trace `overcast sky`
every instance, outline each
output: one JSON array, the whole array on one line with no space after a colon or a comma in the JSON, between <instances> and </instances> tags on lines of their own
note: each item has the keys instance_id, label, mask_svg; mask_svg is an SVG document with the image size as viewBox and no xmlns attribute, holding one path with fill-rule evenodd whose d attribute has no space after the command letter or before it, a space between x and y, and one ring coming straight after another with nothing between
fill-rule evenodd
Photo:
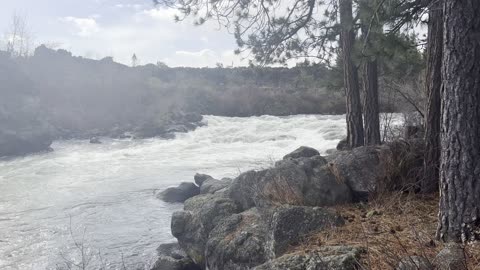
<instances>
[{"instance_id":1,"label":"overcast sky","mask_svg":"<svg viewBox=\"0 0 480 270\"><path fill-rule=\"evenodd\" d=\"M234 37L224 29L219 29L218 25L211 23L201 26L194 26L190 20L179 23L174 22L175 11L166 9L159 9L154 7L151 0L2 0L0 12L0 37L4 38L4 33L8 30L12 15L16 12L25 16L31 31L34 35L36 45L44 43L55 43L77 55L98 59L107 56L113 56L115 61L127 64L131 63L131 57L135 52L141 64L163 62L170 66L191 66L195 67L214 66L218 63L222 63L227 66L232 65L245 65L247 61L242 61L241 57L234 55L233 51L236 47Z\"/></svg>"}]
</instances>

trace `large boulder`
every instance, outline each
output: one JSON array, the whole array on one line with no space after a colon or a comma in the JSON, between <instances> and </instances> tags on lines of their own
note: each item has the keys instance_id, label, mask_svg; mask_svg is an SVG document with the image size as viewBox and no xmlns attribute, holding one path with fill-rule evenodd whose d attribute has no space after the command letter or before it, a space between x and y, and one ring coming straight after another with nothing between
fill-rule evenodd
<instances>
[{"instance_id":1,"label":"large boulder","mask_svg":"<svg viewBox=\"0 0 480 270\"><path fill-rule=\"evenodd\" d=\"M318 155L320 155L320 153L315 149L310 147L302 146L288 154L283 157L283 160L294 159L304 157L310 157Z\"/></svg>"},{"instance_id":2,"label":"large boulder","mask_svg":"<svg viewBox=\"0 0 480 270\"><path fill-rule=\"evenodd\" d=\"M305 157L289 158L278 161L275 163L275 167L277 167L281 166L285 164L292 163L298 166L304 170L308 173L312 172L313 168L321 166L327 164L327 160L323 157L319 155L315 155L310 157Z\"/></svg>"},{"instance_id":3,"label":"large boulder","mask_svg":"<svg viewBox=\"0 0 480 270\"><path fill-rule=\"evenodd\" d=\"M254 207L269 207L283 204L304 205L303 195L303 191L308 180L304 170L292 162L286 162L273 168L257 172L248 172L241 175L235 179L230 187L230 197L239 203L244 210Z\"/></svg>"},{"instance_id":4,"label":"large boulder","mask_svg":"<svg viewBox=\"0 0 480 270\"><path fill-rule=\"evenodd\" d=\"M352 270L361 269L358 264L359 258L363 250L355 247L341 246L324 246L314 250L310 250L284 255L254 268L254 270Z\"/></svg>"},{"instance_id":5,"label":"large boulder","mask_svg":"<svg viewBox=\"0 0 480 270\"><path fill-rule=\"evenodd\" d=\"M175 212L172 216L171 225L172 234L177 238L180 245L188 255L197 265L205 266L205 247L210 233L214 228L218 224L225 218L240 212L239 206L232 200L227 198L222 192L213 194L204 194L196 196L184 202L184 211Z\"/></svg>"},{"instance_id":6,"label":"large boulder","mask_svg":"<svg viewBox=\"0 0 480 270\"><path fill-rule=\"evenodd\" d=\"M256 171L252 170L241 174L233 180L232 184L227 192L229 197L236 202L240 206L242 210L246 210L256 206L255 205L254 199L255 195L254 192L256 192L254 187L261 177L262 178L266 173L266 170Z\"/></svg>"},{"instance_id":7,"label":"large boulder","mask_svg":"<svg viewBox=\"0 0 480 270\"><path fill-rule=\"evenodd\" d=\"M328 165L318 165L307 171L308 178L307 187L303 193L305 205L316 206L330 206L349 203L353 201L353 196L351 190L344 182L338 181L331 171Z\"/></svg>"},{"instance_id":8,"label":"large boulder","mask_svg":"<svg viewBox=\"0 0 480 270\"><path fill-rule=\"evenodd\" d=\"M295 205L324 206L334 205L348 203L352 201L352 194L350 189L344 181L338 181L327 165L327 161L322 157L318 155L310 157L299 157L294 159L290 158L277 162L274 168L258 171L250 171L242 174L233 181L230 187L230 197L241 205L243 209L248 209L252 207L267 207L285 204Z\"/></svg>"},{"instance_id":9,"label":"large boulder","mask_svg":"<svg viewBox=\"0 0 480 270\"><path fill-rule=\"evenodd\" d=\"M171 187L161 192L156 197L166 202L173 202L171 203L179 202L183 202L190 198L199 194L200 194L200 188L196 185L193 183L186 182L182 182L178 187Z\"/></svg>"},{"instance_id":10,"label":"large boulder","mask_svg":"<svg viewBox=\"0 0 480 270\"><path fill-rule=\"evenodd\" d=\"M194 263L186 254L180 247L178 243L169 243L160 245L157 249L157 252L159 257L155 263L151 270L201 270L201 268Z\"/></svg>"},{"instance_id":11,"label":"large boulder","mask_svg":"<svg viewBox=\"0 0 480 270\"><path fill-rule=\"evenodd\" d=\"M232 182L232 179L228 178L224 178L220 180L214 179L215 178L210 178L205 181L204 181L200 187L200 194L214 193L218 191L224 190L230 186Z\"/></svg>"},{"instance_id":12,"label":"large boulder","mask_svg":"<svg viewBox=\"0 0 480 270\"><path fill-rule=\"evenodd\" d=\"M216 227L211 232L206 247L206 265L209 270L221 270L225 269L234 270L250 269L250 268L263 263L267 260L267 252L265 247L267 230L261 215L255 207L242 213L233 215L220 221Z\"/></svg>"},{"instance_id":13,"label":"large boulder","mask_svg":"<svg viewBox=\"0 0 480 270\"><path fill-rule=\"evenodd\" d=\"M368 196L377 189L377 184L385 174L385 169L382 165L379 155L379 147L375 146L358 147L350 151L345 151L338 154L329 164L329 169L335 176L338 182L347 184L352 191L355 199L359 201L368 199Z\"/></svg>"},{"instance_id":14,"label":"large boulder","mask_svg":"<svg viewBox=\"0 0 480 270\"><path fill-rule=\"evenodd\" d=\"M347 138L343 138L345 139L340 140L336 147L337 150L342 151L346 150L350 150L350 146L349 146Z\"/></svg>"},{"instance_id":15,"label":"large boulder","mask_svg":"<svg viewBox=\"0 0 480 270\"><path fill-rule=\"evenodd\" d=\"M277 208L263 209L252 208L239 214L235 214L221 220L209 234L206 246L205 255L206 267L211 270L229 269L234 270L249 269L281 255L293 244L299 243L303 237L311 233L343 225L343 219L335 214L317 207L287 206L275 207Z\"/></svg>"},{"instance_id":16,"label":"large boulder","mask_svg":"<svg viewBox=\"0 0 480 270\"><path fill-rule=\"evenodd\" d=\"M369 195L375 192L386 190L402 190L407 187L414 188L419 181L418 177L422 175L421 170L423 166L424 144L423 140L416 139L407 141L401 140L377 146L367 146L359 147L349 151L343 151L336 153L331 157L327 157L329 168L339 182L345 183L352 190L355 201L363 201L368 199Z\"/></svg>"},{"instance_id":17,"label":"large boulder","mask_svg":"<svg viewBox=\"0 0 480 270\"><path fill-rule=\"evenodd\" d=\"M275 258L285 253L290 245L298 242L303 237L311 233L329 229L344 225L343 219L338 215L319 207L293 206L286 205L276 208L272 212L268 233L268 239L267 244L270 258Z\"/></svg>"},{"instance_id":18,"label":"large boulder","mask_svg":"<svg viewBox=\"0 0 480 270\"><path fill-rule=\"evenodd\" d=\"M281 166L290 163L294 164L304 171L307 176L307 181L305 184L305 188L303 192L303 199L304 205L315 206L327 206L348 203L352 201L352 193L349 187L343 182L337 180L327 165L327 160L323 157L319 155L314 155L310 157L304 157L290 158L277 162L275 166Z\"/></svg>"}]
</instances>

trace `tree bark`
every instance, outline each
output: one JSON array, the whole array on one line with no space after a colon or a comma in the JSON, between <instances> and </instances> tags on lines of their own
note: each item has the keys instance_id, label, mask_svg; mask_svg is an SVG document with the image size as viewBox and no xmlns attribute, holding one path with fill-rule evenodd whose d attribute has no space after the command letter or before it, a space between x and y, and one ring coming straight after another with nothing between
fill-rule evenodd
<instances>
[{"instance_id":1,"label":"tree bark","mask_svg":"<svg viewBox=\"0 0 480 270\"><path fill-rule=\"evenodd\" d=\"M352 59L353 44L355 39L353 25L352 0L339 0L340 6L341 38L342 52L344 68L344 81L346 97L346 110L347 132L347 140L351 148L355 148L364 144L364 131L363 126L361 104L358 80L358 70Z\"/></svg>"},{"instance_id":2,"label":"tree bark","mask_svg":"<svg viewBox=\"0 0 480 270\"><path fill-rule=\"evenodd\" d=\"M425 89L427 96L425 127L425 137L426 147L424 157L424 176L421 185L421 189L422 193L431 193L438 190L439 176L440 148L440 127L441 103L440 96L442 84L442 77L441 73L442 61L443 31L443 21L442 6L441 2L436 2L430 7L429 14L427 50L427 63Z\"/></svg>"},{"instance_id":3,"label":"tree bark","mask_svg":"<svg viewBox=\"0 0 480 270\"><path fill-rule=\"evenodd\" d=\"M443 81L443 86L441 94L442 112L441 126L440 197L440 203L439 224L437 234L444 241L466 242L480 239L480 15L480 1L476 0L444 1L443 7L444 31L442 71Z\"/></svg>"},{"instance_id":4,"label":"tree bark","mask_svg":"<svg viewBox=\"0 0 480 270\"><path fill-rule=\"evenodd\" d=\"M363 89L364 93L363 98L364 121L365 145L377 145L381 143L380 130L379 110L378 95L378 61L372 56L367 55L364 60L362 71L363 71ZM372 48L371 43L367 40L366 42L367 48ZM365 31L371 31L379 27L375 26ZM367 37L366 32L364 38L372 37L371 32Z\"/></svg>"},{"instance_id":5,"label":"tree bark","mask_svg":"<svg viewBox=\"0 0 480 270\"><path fill-rule=\"evenodd\" d=\"M378 79L377 60L367 60L364 64L363 70L364 100L363 105L364 111L365 145L376 145L381 143L380 132L379 115L378 92Z\"/></svg>"}]
</instances>

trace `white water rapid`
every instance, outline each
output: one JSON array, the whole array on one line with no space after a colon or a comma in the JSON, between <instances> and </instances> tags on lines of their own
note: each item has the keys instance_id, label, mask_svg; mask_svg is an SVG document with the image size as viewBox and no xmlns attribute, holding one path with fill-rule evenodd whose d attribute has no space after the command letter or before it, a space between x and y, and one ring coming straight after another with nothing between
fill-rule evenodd
<instances>
[{"instance_id":1,"label":"white water rapid","mask_svg":"<svg viewBox=\"0 0 480 270\"><path fill-rule=\"evenodd\" d=\"M298 115L285 117L266 116L243 118L234 118L206 116L204 120L207 125L189 133L179 134L172 140L153 139L143 140L106 140L100 145L90 144L86 141L58 141L53 144L53 152L0 161L0 269L61 269L70 259L77 262L81 259L79 246L85 248L84 252L91 260L91 270L102 264L108 269L121 269L122 260L131 269L148 264L154 259L156 246L174 240L170 233L170 217L173 212L182 208L182 204L169 204L156 199L155 194L164 189L184 181L193 181L193 175L197 172L209 174L216 178L233 177L246 170L269 167L276 160L298 147L304 145L314 147L322 153L334 147L345 134L345 121L343 116Z\"/></svg>"}]
</instances>

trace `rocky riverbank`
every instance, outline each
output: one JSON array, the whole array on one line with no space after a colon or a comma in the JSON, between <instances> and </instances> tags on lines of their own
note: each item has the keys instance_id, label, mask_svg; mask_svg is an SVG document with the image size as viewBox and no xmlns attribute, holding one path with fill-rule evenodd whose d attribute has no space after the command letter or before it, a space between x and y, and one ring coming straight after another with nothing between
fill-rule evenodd
<instances>
[{"instance_id":1,"label":"rocky riverbank","mask_svg":"<svg viewBox=\"0 0 480 270\"><path fill-rule=\"evenodd\" d=\"M342 227L349 221L347 216L331 207L362 203L378 193L407 186L414 192L416 179L410 175L422 163L423 143L419 140L393 142L379 146L360 147L350 151L339 151L324 157L312 148L302 147L287 155L272 168L259 171L250 171L243 173L233 180L229 179L217 180L205 175L197 175L198 194L186 200L184 204L184 210L173 214L171 224L172 234L179 240L175 247L183 256L173 256L161 251L160 258L153 270L172 269L206 269L213 270L230 269L234 270L247 269L358 269L361 257L367 247L359 245L347 245L340 243L330 244L312 249L292 250L292 246L297 245L310 235L332 231Z\"/></svg>"},{"instance_id":2,"label":"rocky riverbank","mask_svg":"<svg viewBox=\"0 0 480 270\"><path fill-rule=\"evenodd\" d=\"M156 125L140 125L134 126L128 125L115 127L111 129L79 131L58 129L47 124L21 127L22 128L5 126L0 132L0 157L20 156L39 152L52 151L51 145L55 139L81 139L88 140L93 144L100 144L102 137L124 139L128 138L133 139L142 139L155 137L159 137L167 139L173 139L176 133L182 133L191 131L199 127L204 125L202 115L191 113L178 112L170 114Z\"/></svg>"}]
</instances>

